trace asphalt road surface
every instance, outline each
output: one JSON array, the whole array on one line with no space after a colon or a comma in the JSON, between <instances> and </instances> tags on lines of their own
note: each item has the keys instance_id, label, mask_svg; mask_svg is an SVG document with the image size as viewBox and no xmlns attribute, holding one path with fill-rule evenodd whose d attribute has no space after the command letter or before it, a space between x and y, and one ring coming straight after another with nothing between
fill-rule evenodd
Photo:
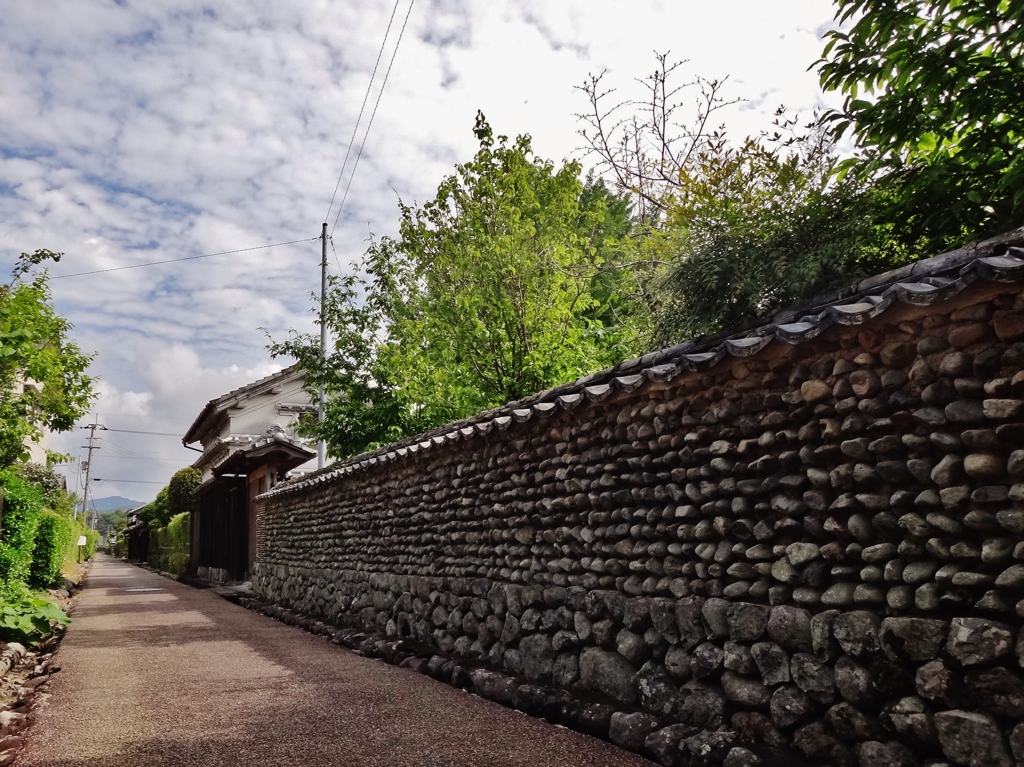
<instances>
[{"instance_id":1,"label":"asphalt road surface","mask_svg":"<svg viewBox=\"0 0 1024 767\"><path fill-rule=\"evenodd\" d=\"M412 672L359 656L306 633L230 603L207 591L197 590L101 555L93 566L73 613L73 622L53 662L62 668L48 683L49 703L36 709L17 767L183 767L219 765L397 767L527 767L570 766L652 767L652 763L603 742L531 718Z\"/></svg>"}]
</instances>

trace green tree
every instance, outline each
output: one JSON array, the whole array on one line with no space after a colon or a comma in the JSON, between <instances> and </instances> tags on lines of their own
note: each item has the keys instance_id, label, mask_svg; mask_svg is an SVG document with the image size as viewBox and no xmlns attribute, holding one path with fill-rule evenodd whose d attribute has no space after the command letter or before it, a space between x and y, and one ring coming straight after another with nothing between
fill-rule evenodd
<instances>
[{"instance_id":1,"label":"green tree","mask_svg":"<svg viewBox=\"0 0 1024 767\"><path fill-rule=\"evenodd\" d=\"M96 528L101 536L107 536L113 533L119 532L125 528L127 523L127 512L123 510L116 510L109 512L101 512L96 515Z\"/></svg>"},{"instance_id":2,"label":"green tree","mask_svg":"<svg viewBox=\"0 0 1024 767\"><path fill-rule=\"evenodd\" d=\"M637 334L619 290L616 241L630 227L628 206L599 182L584 183L578 162L553 163L534 156L529 136L497 137L480 113L473 128L480 150L441 184L434 199L418 208L400 203L399 237L373 241L361 265L361 274L333 281L325 316L335 340L329 357L321 363L315 338L294 335L286 342L269 346L274 354L295 356L308 372L307 385L313 392L322 385L331 396L322 433L336 455L344 455L524 397L612 363L636 349Z\"/></svg>"},{"instance_id":3,"label":"green tree","mask_svg":"<svg viewBox=\"0 0 1024 767\"><path fill-rule=\"evenodd\" d=\"M139 517L148 524L150 528L156 528L164 526L172 516L169 511L168 504L168 487L164 486L158 493L153 502L149 503L140 510Z\"/></svg>"},{"instance_id":4,"label":"green tree","mask_svg":"<svg viewBox=\"0 0 1024 767\"><path fill-rule=\"evenodd\" d=\"M819 64L822 87L844 95L844 108L824 115L835 136L852 135L861 151L845 168L865 178L879 178L894 199L888 217L912 238L927 237L933 247L956 243L966 238L1005 230L1024 222L1024 102L1021 97L1024 74L1024 5L1016 0L837 0L839 28L826 33L827 44Z\"/></svg>"},{"instance_id":5,"label":"green tree","mask_svg":"<svg viewBox=\"0 0 1024 767\"><path fill-rule=\"evenodd\" d=\"M646 246L669 251L664 277L658 281L653 338L661 345L741 325L908 259L907 250L891 237L891 228L878 220L879 194L852 175L837 180L834 173L838 159L832 139L813 125L794 132L787 140L750 139L733 146L722 135L696 153L693 172L666 203L661 235Z\"/></svg>"},{"instance_id":6,"label":"green tree","mask_svg":"<svg viewBox=\"0 0 1024 767\"><path fill-rule=\"evenodd\" d=\"M53 431L67 431L85 413L93 395L91 378L85 373L91 358L69 339L71 324L55 312L45 272L31 276L32 269L49 259L59 260L61 254L40 250L32 254L22 254L13 271L11 283L0 287L0 467L10 465L27 457L25 442L38 437L43 428Z\"/></svg>"},{"instance_id":7,"label":"green tree","mask_svg":"<svg viewBox=\"0 0 1024 767\"><path fill-rule=\"evenodd\" d=\"M877 218L885 198L856 176L836 177L837 157L834 138L815 123L803 127L778 109L775 132L733 143L722 130L709 127L716 113L734 102L722 96L721 82L701 78L675 86L679 64L669 64L666 55L658 55L656 72L644 81L644 99L618 101L599 75L581 86L591 105L580 132L604 172L642 209L641 227L632 236L629 262L637 288L634 301L647 307L650 318L649 344L663 346L740 325L907 258L907 248L894 240L891 227ZM694 112L687 113L683 93L696 95Z\"/></svg>"},{"instance_id":8,"label":"green tree","mask_svg":"<svg viewBox=\"0 0 1024 767\"><path fill-rule=\"evenodd\" d=\"M194 490L202 481L202 471L194 467L184 467L174 473L167 487L167 509L168 519L179 514L191 512L195 505Z\"/></svg>"}]
</instances>

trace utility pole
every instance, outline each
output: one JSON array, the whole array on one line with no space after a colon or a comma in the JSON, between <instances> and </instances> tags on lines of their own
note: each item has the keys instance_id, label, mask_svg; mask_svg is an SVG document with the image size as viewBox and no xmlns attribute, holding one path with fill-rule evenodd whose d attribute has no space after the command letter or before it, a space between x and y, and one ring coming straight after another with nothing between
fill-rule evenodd
<instances>
[{"instance_id":1,"label":"utility pole","mask_svg":"<svg viewBox=\"0 0 1024 767\"><path fill-rule=\"evenodd\" d=\"M82 511L83 515L83 520L88 528L88 519L87 508L92 462L93 449L101 449L93 443L100 438L95 437L95 431L99 429L104 431L108 428L95 422L81 427L82 429L89 430L88 445L82 447L88 450L85 466L86 471L83 495Z\"/></svg>"},{"instance_id":2,"label":"utility pole","mask_svg":"<svg viewBox=\"0 0 1024 767\"><path fill-rule=\"evenodd\" d=\"M321 363L326 359L327 337L326 312L325 308L327 287L327 228L328 224L324 221L322 228L321 290L320 301L320 349ZM322 425L325 419L325 392L322 385L319 391L318 414L318 421ZM318 464L318 469L322 469L325 465L326 449L325 441L321 439L317 444Z\"/></svg>"},{"instance_id":3,"label":"utility pole","mask_svg":"<svg viewBox=\"0 0 1024 767\"><path fill-rule=\"evenodd\" d=\"M82 472L88 465L83 462L81 454L78 457L78 462L76 470L75 486L75 490L74 492L76 497L81 484ZM77 519L78 510L76 505L73 511L73 518Z\"/></svg>"}]
</instances>

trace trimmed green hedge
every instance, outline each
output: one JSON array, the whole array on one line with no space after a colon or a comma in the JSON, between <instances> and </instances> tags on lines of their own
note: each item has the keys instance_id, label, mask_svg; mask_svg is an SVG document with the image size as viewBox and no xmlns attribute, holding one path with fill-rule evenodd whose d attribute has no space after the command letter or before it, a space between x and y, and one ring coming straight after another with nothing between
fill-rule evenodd
<instances>
[{"instance_id":1,"label":"trimmed green hedge","mask_svg":"<svg viewBox=\"0 0 1024 767\"><path fill-rule=\"evenodd\" d=\"M10 593L28 580L32 564L38 516L42 505L42 491L19 476L11 469L0 471L0 489L3 493L3 508L0 523L0 595Z\"/></svg>"},{"instance_id":2,"label":"trimmed green hedge","mask_svg":"<svg viewBox=\"0 0 1024 767\"><path fill-rule=\"evenodd\" d=\"M70 521L70 528L71 532L65 552L65 560L69 562L77 562L79 553L77 542L80 536L86 536L87 542L82 551L82 561L90 559L95 553L99 535L97 531L87 529L79 518Z\"/></svg>"},{"instance_id":3,"label":"trimmed green hedge","mask_svg":"<svg viewBox=\"0 0 1024 767\"><path fill-rule=\"evenodd\" d=\"M29 581L32 586L41 588L59 584L62 578L61 570L72 536L72 526L71 521L52 511L44 510L37 515L37 525Z\"/></svg>"},{"instance_id":4,"label":"trimmed green hedge","mask_svg":"<svg viewBox=\"0 0 1024 767\"><path fill-rule=\"evenodd\" d=\"M166 526L150 531L148 563L159 570L177 575L183 575L188 567L190 547L190 524L189 513L185 512L172 517Z\"/></svg>"}]
</instances>

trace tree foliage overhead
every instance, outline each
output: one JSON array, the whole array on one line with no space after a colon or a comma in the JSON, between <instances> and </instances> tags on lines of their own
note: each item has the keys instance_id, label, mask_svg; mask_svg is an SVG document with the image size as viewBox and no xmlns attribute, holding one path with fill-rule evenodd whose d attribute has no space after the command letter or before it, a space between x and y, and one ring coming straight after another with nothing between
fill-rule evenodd
<instances>
[{"instance_id":1,"label":"tree foliage overhead","mask_svg":"<svg viewBox=\"0 0 1024 767\"><path fill-rule=\"evenodd\" d=\"M475 157L442 181L435 198L418 208L400 203L399 237L373 241L361 265L361 273L332 281L325 319L335 340L326 360L320 361L316 337L296 336L270 347L274 354L294 356L308 373L307 386L313 391L323 385L331 396L323 431L335 455L345 455L512 401L603 367L634 351L637 338L621 283L628 275L616 261L615 243L629 228L629 207L599 182L584 183L578 162L554 163L534 156L529 136L497 137L480 113L473 131L480 145Z\"/></svg>"},{"instance_id":2,"label":"tree foliage overhead","mask_svg":"<svg viewBox=\"0 0 1024 767\"><path fill-rule=\"evenodd\" d=\"M839 28L826 33L827 44L819 64L822 87L844 94L844 108L825 116L836 137L851 134L862 152L846 166L866 179L881 176L896 198L890 216L894 223L941 246L964 238L1006 230L1024 221L1024 101L1021 97L1024 74L1024 4L1016 0L837 0Z\"/></svg>"},{"instance_id":3,"label":"tree foliage overhead","mask_svg":"<svg viewBox=\"0 0 1024 767\"><path fill-rule=\"evenodd\" d=\"M721 135L698 153L695 171L667 204L663 228L670 262L658 287L654 337L657 343L667 344L747 323L896 263L905 250L887 236L888 228L877 222L878 197L851 175L837 181L833 173L838 160L831 138L811 125L786 140L748 139L734 146Z\"/></svg>"},{"instance_id":4,"label":"tree foliage overhead","mask_svg":"<svg viewBox=\"0 0 1024 767\"><path fill-rule=\"evenodd\" d=\"M875 220L881 198L855 175L837 179L834 172L838 160L833 139L814 124L802 128L779 109L775 133L733 142L710 122L719 110L733 102L722 96L720 81L701 79L675 86L679 64L669 64L666 55L658 55L656 72L642 82L644 99L620 100L598 75L581 86L591 109L581 117L583 138L603 169L644 214L631 251L635 280L652 316L650 345L666 345L747 322L905 258L906 248L892 241L891 228Z\"/></svg>"},{"instance_id":5,"label":"tree foliage overhead","mask_svg":"<svg viewBox=\"0 0 1024 767\"><path fill-rule=\"evenodd\" d=\"M37 438L43 428L53 431L67 431L85 413L93 395L91 378L85 373L91 358L69 339L71 324L55 312L45 272L31 276L32 269L49 259L59 260L61 254L40 250L32 254L22 254L13 270L11 283L0 286L0 467L9 465L26 457L25 441Z\"/></svg>"}]
</instances>

